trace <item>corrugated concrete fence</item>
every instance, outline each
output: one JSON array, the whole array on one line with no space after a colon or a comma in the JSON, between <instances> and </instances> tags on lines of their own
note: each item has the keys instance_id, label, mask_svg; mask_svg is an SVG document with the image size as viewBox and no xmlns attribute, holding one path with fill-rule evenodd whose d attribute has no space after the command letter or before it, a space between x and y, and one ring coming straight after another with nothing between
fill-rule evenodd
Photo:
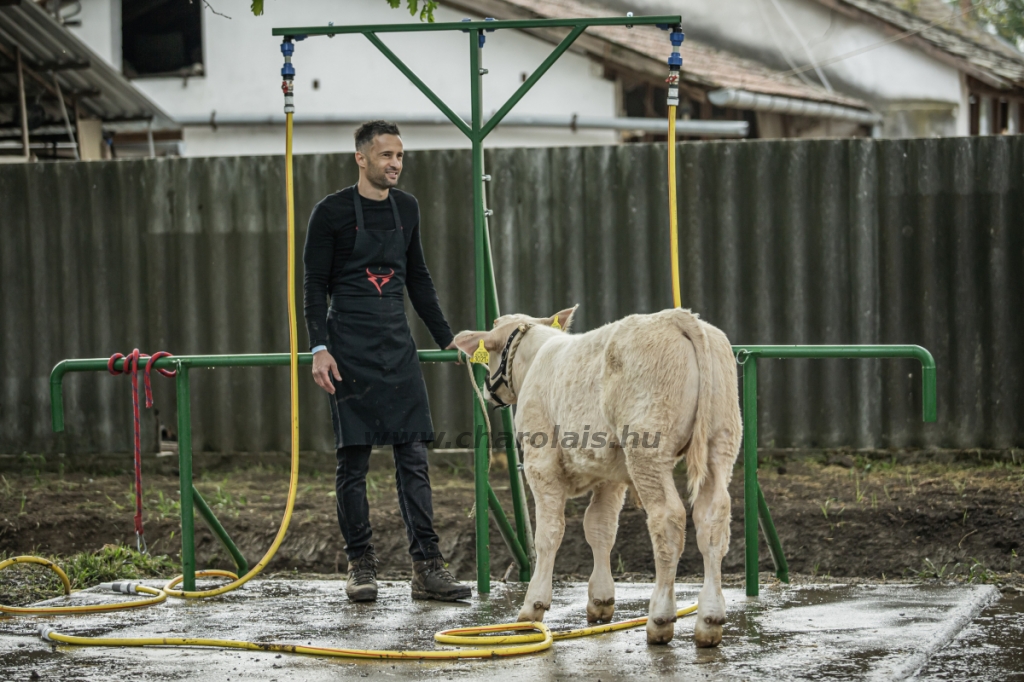
<instances>
[{"instance_id":1,"label":"corrugated concrete fence","mask_svg":"<svg viewBox=\"0 0 1024 682\"><path fill-rule=\"evenodd\" d=\"M919 343L931 349L938 363L939 424L920 423L919 370L909 361L763 361L760 390L762 446L924 446L1007 448L1024 446L1024 321L1024 137L985 138L893 141L852 140L691 143L680 145L681 253L684 304L723 329L735 343ZM287 351L282 158L245 157L0 166L0 453L127 451L131 439L129 386L126 377L71 375L66 381L67 433L58 439L49 428L48 372L59 359L162 349L178 354ZM498 150L489 152L491 231L502 310L544 315L578 302L577 330L587 330L631 313L654 311L671 305L664 144L614 147ZM420 199L425 252L453 329L471 327L473 304L470 156L464 151L409 152L401 185ZM248 452L287 448L287 369L200 370L193 373L193 418L197 449ZM355 181L355 165L345 154L296 158L299 228L319 198ZM436 429L450 432L469 428L469 385L462 367L425 365ZM331 439L326 399L306 376L302 377L303 449L329 450ZM173 381L154 377L160 420L174 425ZM418 319L413 330L422 348L433 345ZM155 422L146 416L147 448L155 444Z\"/></svg>"}]
</instances>

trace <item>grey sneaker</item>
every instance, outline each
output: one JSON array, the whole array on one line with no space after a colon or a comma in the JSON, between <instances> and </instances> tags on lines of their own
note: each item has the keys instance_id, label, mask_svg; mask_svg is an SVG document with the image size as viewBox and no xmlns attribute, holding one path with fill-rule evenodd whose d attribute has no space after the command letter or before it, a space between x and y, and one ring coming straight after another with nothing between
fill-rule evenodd
<instances>
[{"instance_id":1,"label":"grey sneaker","mask_svg":"<svg viewBox=\"0 0 1024 682\"><path fill-rule=\"evenodd\" d=\"M453 601L469 599L472 593L470 587L458 582L447 569L443 558L439 556L426 560L413 562L412 599L447 601Z\"/></svg>"},{"instance_id":2,"label":"grey sneaker","mask_svg":"<svg viewBox=\"0 0 1024 682\"><path fill-rule=\"evenodd\" d=\"M376 601L378 593L378 588L376 580L376 570L378 561L371 548L360 557L349 563L348 576L345 587L346 594L351 601Z\"/></svg>"}]
</instances>

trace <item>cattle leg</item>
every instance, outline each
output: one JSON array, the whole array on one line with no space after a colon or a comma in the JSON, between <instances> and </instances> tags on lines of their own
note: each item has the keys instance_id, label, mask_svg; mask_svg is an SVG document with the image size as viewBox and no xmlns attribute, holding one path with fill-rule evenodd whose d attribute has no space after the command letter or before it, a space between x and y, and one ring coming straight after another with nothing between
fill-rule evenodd
<instances>
[{"instance_id":1,"label":"cattle leg","mask_svg":"<svg viewBox=\"0 0 1024 682\"><path fill-rule=\"evenodd\" d=\"M565 522L564 517L565 505L567 496L565 490L553 476L546 476L535 467L531 467L528 462L526 469L527 477L535 500L536 516L535 547L537 555L537 565L530 582L524 603L518 615L518 621L542 621L546 610L550 608L552 593L553 566L557 550L563 538Z\"/></svg>"},{"instance_id":2,"label":"cattle leg","mask_svg":"<svg viewBox=\"0 0 1024 682\"><path fill-rule=\"evenodd\" d=\"M593 552L594 565L588 588L587 619L589 623L610 622L614 611L614 594L615 590L610 563L610 554L617 533L619 512L621 511L626 485L621 483L604 483L594 488L590 503L585 513L584 522L585 537Z\"/></svg>"},{"instance_id":3,"label":"cattle leg","mask_svg":"<svg viewBox=\"0 0 1024 682\"><path fill-rule=\"evenodd\" d=\"M693 514L698 546L704 559L704 583L698 597L698 607L694 639L698 647L716 647L722 640L722 627L726 618L725 602L721 587L721 563L728 549L730 540L730 498L728 490L732 461L726 458L716 462L715 448L713 444L711 451L711 464L708 477L701 489L693 507Z\"/></svg>"},{"instance_id":4,"label":"cattle leg","mask_svg":"<svg viewBox=\"0 0 1024 682\"><path fill-rule=\"evenodd\" d=\"M686 520L686 511L676 489L672 474L672 462L659 462L650 450L631 450L626 456L634 486L647 513L647 521L653 547L656 567L656 581L649 608L649 614L646 628L648 644L666 644L673 638L676 617L675 580L678 562L684 547Z\"/></svg>"}]
</instances>

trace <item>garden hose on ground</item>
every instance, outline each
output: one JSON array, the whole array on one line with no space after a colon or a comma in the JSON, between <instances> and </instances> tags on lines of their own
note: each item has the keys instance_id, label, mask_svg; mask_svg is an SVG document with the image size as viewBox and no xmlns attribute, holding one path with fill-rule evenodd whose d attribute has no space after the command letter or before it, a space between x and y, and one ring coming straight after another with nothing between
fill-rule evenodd
<instances>
[{"instance_id":1,"label":"garden hose on ground","mask_svg":"<svg viewBox=\"0 0 1024 682\"><path fill-rule=\"evenodd\" d=\"M87 646L125 647L174 646L223 648L343 658L390 660L443 660L508 657L541 652L551 648L554 641L578 638L638 627L647 623L647 618L643 617L614 623L554 633L541 622L521 622L459 628L441 631L433 636L437 643L478 647L492 647L451 650L367 650L216 639L170 637L124 638L82 637L59 633L46 626L40 627L40 635L45 641ZM676 611L678 618L697 611L697 604ZM517 632L526 630L533 631L526 634L506 635L492 635L487 633ZM490 645L508 645L494 648Z\"/></svg>"},{"instance_id":2,"label":"garden hose on ground","mask_svg":"<svg viewBox=\"0 0 1024 682\"><path fill-rule=\"evenodd\" d=\"M441 644L473 646L469 649L418 651L361 650L206 638L161 637L131 638L83 637L62 634L44 625L39 633L45 641L85 646L130 647L167 646L208 647L348 658L390 660L441 660L506 657L535 653L549 649L555 641L582 637L638 627L647 623L647 617L555 633L542 623L520 622L452 629L435 633L435 640ZM216 570L196 571L196 577L225 577L231 579L229 583L209 590L189 591L174 589L185 578L179 574L159 589L127 581L105 584L117 593L147 595L144 599L113 603L62 607L13 607L0 605L0 613L12 615L56 615L96 613L155 605L171 597L195 599L217 596L237 589L262 571L279 549L289 526L297 493L299 450L297 327L295 298L294 247L294 191L292 165L293 114L289 111L286 115L286 141L287 253L288 259L287 278L289 324L291 416L291 466L288 496L283 520L274 541L261 560L247 573L240 577L231 572ZM39 557L21 556L0 562L0 571L16 564L37 564L49 568L59 576L66 595L71 593L71 584L65 572L52 562ZM692 605L676 612L679 617L695 612L698 605ZM670 150L670 178L674 188L674 153ZM674 137L674 106L670 114L670 137ZM679 274L673 258L674 283ZM525 634L489 634L530 631ZM670 201L674 203L674 192L670 192Z\"/></svg>"}]
</instances>

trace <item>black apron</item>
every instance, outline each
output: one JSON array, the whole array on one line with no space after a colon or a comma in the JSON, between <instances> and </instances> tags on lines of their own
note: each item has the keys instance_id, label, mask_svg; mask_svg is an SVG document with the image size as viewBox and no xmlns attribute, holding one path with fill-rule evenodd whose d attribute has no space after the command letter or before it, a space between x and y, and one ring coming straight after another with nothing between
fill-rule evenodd
<instances>
[{"instance_id":1,"label":"black apron","mask_svg":"<svg viewBox=\"0 0 1024 682\"><path fill-rule=\"evenodd\" d=\"M414 341L409 328L404 305L407 242L395 199L388 193L395 226L392 230L366 230L358 188L352 186L356 221L356 239L352 254L343 268L340 285L335 287L328 316L329 351L337 362L342 379L334 382L336 393L330 397L336 448L362 444L391 444L434 439L426 389Z\"/></svg>"}]
</instances>

